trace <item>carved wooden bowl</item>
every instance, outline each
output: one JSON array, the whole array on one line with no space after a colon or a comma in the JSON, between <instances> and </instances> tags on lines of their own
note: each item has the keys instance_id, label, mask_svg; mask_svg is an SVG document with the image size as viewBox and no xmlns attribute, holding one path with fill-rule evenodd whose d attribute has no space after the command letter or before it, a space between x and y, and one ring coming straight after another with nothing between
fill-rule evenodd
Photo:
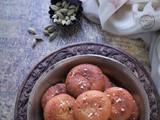
<instances>
[{"instance_id":1,"label":"carved wooden bowl","mask_svg":"<svg viewBox=\"0 0 160 120\"><path fill-rule=\"evenodd\" d=\"M124 65L116 60L106 57L98 55L88 54L84 55L79 55L72 57L67 58L60 61L49 68L39 79L34 86L29 99L27 111L27 119L30 120L43 120L43 112L41 104L41 100L44 93L47 89L53 85L54 85L59 82L64 82L66 77L66 76L71 69L77 65L81 64L86 63L92 64L98 66L103 72L105 74L110 77L111 81L115 85L126 89L132 94L138 105L140 113L139 114L139 119L137 120L150 120L150 110L148 98L146 93L144 89L140 83L137 77Z\"/></svg>"},{"instance_id":2,"label":"carved wooden bowl","mask_svg":"<svg viewBox=\"0 0 160 120\"><path fill-rule=\"evenodd\" d=\"M26 120L27 118L27 112L28 102L30 95L31 92L35 84L40 77L47 69L63 59L78 55L92 54L99 55L100 55L114 59L120 62L126 66L134 73L136 73L136 75L141 85L142 85L146 92L148 97L150 108L150 120L159 120L160 118L159 113L160 115L160 99L156 88L152 80L147 72L141 64L135 59L131 56L125 52L121 50L107 44L95 43L88 42L84 43L77 43L66 46L60 49L55 51L51 54L47 56L32 69L25 79L19 90L19 92L17 96L15 107L14 119L17 120Z\"/></svg>"}]
</instances>

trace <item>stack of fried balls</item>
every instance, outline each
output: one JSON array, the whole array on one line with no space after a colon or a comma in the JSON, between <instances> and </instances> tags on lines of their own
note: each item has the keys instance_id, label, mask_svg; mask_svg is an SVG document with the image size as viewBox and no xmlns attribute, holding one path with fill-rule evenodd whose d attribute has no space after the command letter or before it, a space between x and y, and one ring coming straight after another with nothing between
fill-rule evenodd
<instances>
[{"instance_id":1,"label":"stack of fried balls","mask_svg":"<svg viewBox=\"0 0 160 120\"><path fill-rule=\"evenodd\" d=\"M138 119L139 111L137 104L133 97L126 89L113 85L109 77L108 77L104 74L103 73L100 68L94 65L90 64L80 64L71 69L67 75L65 82L66 83L58 83L53 86L50 87L44 94L42 98L42 104L44 120L136 120Z\"/></svg>"}]
</instances>

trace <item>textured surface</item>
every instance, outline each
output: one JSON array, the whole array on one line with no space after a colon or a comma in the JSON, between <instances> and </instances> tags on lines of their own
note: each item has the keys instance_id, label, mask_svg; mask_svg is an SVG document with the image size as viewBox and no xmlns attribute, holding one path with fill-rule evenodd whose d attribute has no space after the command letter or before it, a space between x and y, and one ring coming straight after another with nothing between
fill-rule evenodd
<instances>
[{"instance_id":1,"label":"textured surface","mask_svg":"<svg viewBox=\"0 0 160 120\"><path fill-rule=\"evenodd\" d=\"M140 40L133 40L122 36L122 37L111 35L101 30L100 26L90 22L83 17L81 17L80 21L77 25L67 29L56 28L59 34L54 41L48 43L48 39L44 36L44 41L40 43L32 50L31 44L34 37L27 32L28 27L34 27L40 35L42 34L42 30L44 26L52 22L50 21L48 13L50 1L48 0L4 0L0 0L0 116L1 120L13 120L15 102L18 90L24 79L31 69L39 62L45 57L57 49L61 48L65 45L72 43L81 42L89 42L107 43L117 47L121 48L129 53L135 57L139 62L143 64L147 71L151 71L150 70L148 59L148 49L144 43Z\"/></svg>"}]
</instances>

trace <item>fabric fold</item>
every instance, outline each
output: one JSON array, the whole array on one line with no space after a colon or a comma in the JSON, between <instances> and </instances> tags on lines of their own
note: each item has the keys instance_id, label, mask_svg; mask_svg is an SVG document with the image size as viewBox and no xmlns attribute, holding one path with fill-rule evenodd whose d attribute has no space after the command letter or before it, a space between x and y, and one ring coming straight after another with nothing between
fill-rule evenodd
<instances>
[{"instance_id":1,"label":"fabric fold","mask_svg":"<svg viewBox=\"0 0 160 120\"><path fill-rule=\"evenodd\" d=\"M107 23L106 23L109 17L110 18L123 4L124 6L124 3L128 0L99 0L99 4L98 13L102 28L105 30L106 26Z\"/></svg>"},{"instance_id":2,"label":"fabric fold","mask_svg":"<svg viewBox=\"0 0 160 120\"><path fill-rule=\"evenodd\" d=\"M120 35L126 35L130 37L139 38L143 39L146 43L150 45L150 56L151 72L152 80L153 78L155 84L158 89L160 95L160 37L158 37L158 35L160 36L160 32L155 32L159 30L160 30L160 1L156 0L147 0L143 1L137 0L80 0L82 1L83 13L88 19L92 21L101 25L102 29L113 34Z\"/></svg>"},{"instance_id":3,"label":"fabric fold","mask_svg":"<svg viewBox=\"0 0 160 120\"><path fill-rule=\"evenodd\" d=\"M152 42L150 52L150 62L152 71L151 72L151 76L154 82L159 94L160 94L160 34L155 34L152 39ZM157 37L158 35L158 39Z\"/></svg>"}]
</instances>

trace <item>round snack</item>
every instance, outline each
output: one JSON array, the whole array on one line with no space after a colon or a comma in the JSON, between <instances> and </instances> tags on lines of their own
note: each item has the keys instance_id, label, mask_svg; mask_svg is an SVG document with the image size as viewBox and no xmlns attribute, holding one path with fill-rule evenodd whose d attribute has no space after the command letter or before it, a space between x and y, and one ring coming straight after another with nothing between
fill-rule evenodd
<instances>
[{"instance_id":1,"label":"round snack","mask_svg":"<svg viewBox=\"0 0 160 120\"><path fill-rule=\"evenodd\" d=\"M103 91L104 91L109 88L112 87L113 87L113 86L109 79L105 74L104 77L104 81L105 83Z\"/></svg>"},{"instance_id":2,"label":"round snack","mask_svg":"<svg viewBox=\"0 0 160 120\"><path fill-rule=\"evenodd\" d=\"M87 91L78 96L73 107L73 112L76 119L77 120L108 120L109 117L111 113L111 101L109 99L103 92L95 90L91 90Z\"/></svg>"},{"instance_id":3,"label":"round snack","mask_svg":"<svg viewBox=\"0 0 160 120\"><path fill-rule=\"evenodd\" d=\"M90 85L91 86L89 81L83 77L79 75L74 76L76 77L71 77L67 83L66 84L66 85L68 89L67 88L67 93L69 93L74 97L76 98L77 96L86 91L90 89Z\"/></svg>"},{"instance_id":4,"label":"round snack","mask_svg":"<svg viewBox=\"0 0 160 120\"><path fill-rule=\"evenodd\" d=\"M47 103L44 109L44 120L74 120L73 111L73 104L75 103L75 99L74 98L67 94L60 94L50 99Z\"/></svg>"},{"instance_id":5,"label":"round snack","mask_svg":"<svg viewBox=\"0 0 160 120\"><path fill-rule=\"evenodd\" d=\"M106 89L104 93L105 93L107 97L111 100L112 106L111 114L109 120L127 120L129 118L133 111L134 104L134 100L131 94L126 90L122 88L116 87L113 87Z\"/></svg>"},{"instance_id":6,"label":"round snack","mask_svg":"<svg viewBox=\"0 0 160 120\"><path fill-rule=\"evenodd\" d=\"M61 83L59 83L55 85L50 87L44 94L42 98L41 104L42 102L42 107L44 108L46 104L50 99L59 94L66 93L66 88L65 84Z\"/></svg>"},{"instance_id":7,"label":"round snack","mask_svg":"<svg viewBox=\"0 0 160 120\"><path fill-rule=\"evenodd\" d=\"M66 89L67 93L76 98L79 95L85 91L90 90L98 90L102 91L104 88L104 77L102 72L97 66L89 64L81 64L73 68L72 69L68 74L66 80Z\"/></svg>"},{"instance_id":8,"label":"round snack","mask_svg":"<svg viewBox=\"0 0 160 120\"><path fill-rule=\"evenodd\" d=\"M139 115L139 109L136 102L135 101L134 99L134 106L132 112L132 113L129 118L128 120L137 120Z\"/></svg>"}]
</instances>

